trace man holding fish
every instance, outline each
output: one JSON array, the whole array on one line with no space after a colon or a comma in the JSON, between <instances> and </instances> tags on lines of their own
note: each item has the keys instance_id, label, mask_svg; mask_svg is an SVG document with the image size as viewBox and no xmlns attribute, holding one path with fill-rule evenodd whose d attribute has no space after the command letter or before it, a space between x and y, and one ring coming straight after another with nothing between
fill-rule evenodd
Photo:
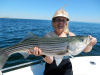
<instances>
[{"instance_id":1,"label":"man holding fish","mask_svg":"<svg viewBox=\"0 0 100 75\"><path fill-rule=\"evenodd\" d=\"M36 56L42 56L44 60L46 63L45 68L44 75L73 75L72 66L71 62L70 61L69 56L63 56L62 58L45 55L44 54L42 51L42 49L38 47L34 47L33 52L29 50L28 51L29 54L32 54ZM55 32L50 32L45 35L45 37L49 37L47 38L54 37L62 37L75 36L75 34L69 31L68 28L68 23L69 19L68 14L62 7L62 9L57 11L54 15L52 19L52 25L55 30L53 31ZM91 39L89 43L87 43L89 41L86 41L87 45L86 44L85 48L82 47L83 50L82 51L86 52L90 52L93 46L96 44L97 40L95 37L89 36ZM76 44L77 41L74 42L76 43L70 43L67 47L69 49L70 47L70 50L68 50L66 51L69 51L70 55L71 53L72 52L73 52L72 55L76 55L81 52L80 50L80 52L76 50L76 52L72 51L70 51L72 50L71 49L75 48L74 49L76 48L77 44ZM62 55L64 54L63 50L62 52L58 53L58 55ZM83 42L84 39L80 40ZM81 46L81 44L79 45L78 43L78 46ZM84 45L83 43L82 45ZM75 44L76 46L74 46Z\"/></svg>"}]
</instances>

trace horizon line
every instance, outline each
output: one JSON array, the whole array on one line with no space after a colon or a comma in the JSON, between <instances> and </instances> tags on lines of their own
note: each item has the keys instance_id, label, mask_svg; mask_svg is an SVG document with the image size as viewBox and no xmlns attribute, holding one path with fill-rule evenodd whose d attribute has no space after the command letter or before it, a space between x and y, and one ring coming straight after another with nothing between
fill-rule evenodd
<instances>
[{"instance_id":1,"label":"horizon line","mask_svg":"<svg viewBox=\"0 0 100 75\"><path fill-rule=\"evenodd\" d=\"M41 19L29 18L18 18L6 17L0 17L0 18L4 18L13 19L28 19L41 20L53 20L51 19ZM78 22L91 23L96 23L100 24L100 22L92 22L80 21L79 21L72 20L68 22Z\"/></svg>"}]
</instances>

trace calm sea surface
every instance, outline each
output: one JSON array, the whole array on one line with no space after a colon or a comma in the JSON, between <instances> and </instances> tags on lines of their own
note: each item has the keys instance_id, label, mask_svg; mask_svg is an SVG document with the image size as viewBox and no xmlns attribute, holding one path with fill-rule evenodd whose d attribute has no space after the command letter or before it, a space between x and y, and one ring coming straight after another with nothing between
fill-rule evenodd
<instances>
[{"instance_id":1,"label":"calm sea surface","mask_svg":"<svg viewBox=\"0 0 100 75\"><path fill-rule=\"evenodd\" d=\"M27 19L12 19L4 18L0 18L0 48L3 48L8 47L15 44L20 42L28 32L31 32L40 37L45 35L48 32L53 31L52 25L51 24L51 20L43 20ZM100 24L98 23L93 23L77 22L69 22L69 30L77 35L91 35L95 37L96 37L98 42L97 43L93 48L91 52L87 53L82 52L82 53L77 56L100 56ZM39 59L41 59L41 57L35 57L34 55L30 55L27 59L24 59L24 58L21 54L17 53L16 54L12 54L7 61L4 67L7 67L23 63Z\"/></svg>"}]
</instances>

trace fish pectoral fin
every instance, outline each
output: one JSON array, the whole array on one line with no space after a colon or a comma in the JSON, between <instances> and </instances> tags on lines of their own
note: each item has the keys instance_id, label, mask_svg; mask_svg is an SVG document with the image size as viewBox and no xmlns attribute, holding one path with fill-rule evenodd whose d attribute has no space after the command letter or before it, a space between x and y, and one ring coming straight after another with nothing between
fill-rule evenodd
<instances>
[{"instance_id":1,"label":"fish pectoral fin","mask_svg":"<svg viewBox=\"0 0 100 75\"><path fill-rule=\"evenodd\" d=\"M29 53L27 52L18 52L23 55L25 59L29 56Z\"/></svg>"},{"instance_id":2,"label":"fish pectoral fin","mask_svg":"<svg viewBox=\"0 0 100 75\"><path fill-rule=\"evenodd\" d=\"M57 55L63 55L67 52L65 51L61 51L57 52Z\"/></svg>"},{"instance_id":3,"label":"fish pectoral fin","mask_svg":"<svg viewBox=\"0 0 100 75\"><path fill-rule=\"evenodd\" d=\"M56 64L58 67L61 62L63 57L61 58L55 57Z\"/></svg>"}]
</instances>

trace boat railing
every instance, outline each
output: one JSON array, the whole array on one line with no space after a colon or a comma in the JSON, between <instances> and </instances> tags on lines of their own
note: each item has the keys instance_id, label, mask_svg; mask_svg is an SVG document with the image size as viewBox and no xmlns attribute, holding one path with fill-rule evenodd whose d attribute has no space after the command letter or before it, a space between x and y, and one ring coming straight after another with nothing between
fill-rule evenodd
<instances>
[{"instance_id":1,"label":"boat railing","mask_svg":"<svg viewBox=\"0 0 100 75\"><path fill-rule=\"evenodd\" d=\"M24 66L31 65L29 64L34 64L40 62L41 65L43 65L43 59L38 60L29 62L28 62L21 64L9 67L1 69L0 72L5 72L16 68L20 68ZM1 73L0 75L2 75Z\"/></svg>"}]
</instances>

